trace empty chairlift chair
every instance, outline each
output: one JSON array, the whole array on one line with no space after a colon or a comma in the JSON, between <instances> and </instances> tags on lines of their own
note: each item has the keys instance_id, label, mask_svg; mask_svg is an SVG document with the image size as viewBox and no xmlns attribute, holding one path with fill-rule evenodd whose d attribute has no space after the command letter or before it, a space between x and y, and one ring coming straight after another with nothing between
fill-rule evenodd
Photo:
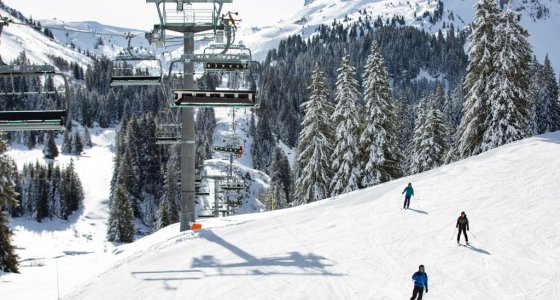
<instances>
[{"instance_id":1,"label":"empty chairlift chair","mask_svg":"<svg viewBox=\"0 0 560 300\"><path fill-rule=\"evenodd\" d=\"M112 61L111 86L142 86L140 85L149 86L160 85L162 80L162 74L161 61L154 56L148 55L120 55Z\"/></svg>"},{"instance_id":2,"label":"empty chairlift chair","mask_svg":"<svg viewBox=\"0 0 560 300\"><path fill-rule=\"evenodd\" d=\"M54 66L44 65L5 65L0 67L0 131L42 130L63 130L71 127L71 108L69 82L66 75L55 72Z\"/></svg>"},{"instance_id":3,"label":"empty chairlift chair","mask_svg":"<svg viewBox=\"0 0 560 300\"><path fill-rule=\"evenodd\" d=\"M111 79L111 86L139 86L160 85L162 82L162 69L161 62L155 55L145 54L134 54L131 44L131 40L135 36L131 33L126 33L125 37L128 41L127 54L118 55L112 62Z\"/></svg>"},{"instance_id":4,"label":"empty chairlift chair","mask_svg":"<svg viewBox=\"0 0 560 300\"><path fill-rule=\"evenodd\" d=\"M215 45L205 49L204 54L193 54L183 55L181 60L172 62L172 66L176 63L197 63L202 64L204 71L204 75L209 82L220 85L216 87L211 87L209 83L207 89L200 90L196 89L177 89L173 90L173 100L176 106L185 107L258 107L259 103L257 95L257 83L260 71L260 66L258 62L251 60L251 53L249 49L239 45L232 45L228 47L226 53L218 52L226 49Z\"/></svg>"},{"instance_id":5,"label":"empty chairlift chair","mask_svg":"<svg viewBox=\"0 0 560 300\"><path fill-rule=\"evenodd\" d=\"M181 133L182 125L177 111L168 108L164 108L158 115L156 119L156 129L155 134L156 144L163 145L170 145L177 144L181 143Z\"/></svg>"}]
</instances>

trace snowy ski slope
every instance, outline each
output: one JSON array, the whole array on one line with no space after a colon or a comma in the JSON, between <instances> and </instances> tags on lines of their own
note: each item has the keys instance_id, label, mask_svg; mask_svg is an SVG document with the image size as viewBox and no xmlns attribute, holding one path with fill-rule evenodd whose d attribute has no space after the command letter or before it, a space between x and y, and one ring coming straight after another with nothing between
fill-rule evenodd
<instances>
[{"instance_id":1,"label":"snowy ski slope","mask_svg":"<svg viewBox=\"0 0 560 300\"><path fill-rule=\"evenodd\" d=\"M560 205L555 196L560 176L560 134L556 133L519 142L461 162L419 175L310 205L277 212L209 221L202 232L179 234L176 225L153 237L153 243L124 264L105 273L85 287L77 288L70 298L97 299L119 298L140 299L148 298L231 299L405 299L411 290L411 276L419 264L425 264L430 278L430 299L560 299L560 253L556 250L560 244L558 212ZM472 247L458 247L452 235L456 218L463 209L471 219ZM412 203L413 210L401 211L401 191L409 180L416 188L416 198Z\"/></svg>"},{"instance_id":2,"label":"snowy ski slope","mask_svg":"<svg viewBox=\"0 0 560 300\"><path fill-rule=\"evenodd\" d=\"M0 54L5 63L9 63L16 58L24 50L28 59L34 64L53 64L48 55L52 55L60 57L70 62L77 62L84 68L91 64L92 60L86 56L78 52L59 44L38 32L34 28L26 26L12 24L3 28L0 43ZM5 16L10 15L6 12L0 9L0 15ZM15 18L14 21L21 22Z\"/></svg>"},{"instance_id":3,"label":"snowy ski slope","mask_svg":"<svg viewBox=\"0 0 560 300\"><path fill-rule=\"evenodd\" d=\"M411 276L419 264L424 264L430 280L429 299L560 299L560 223L557 190L560 179L560 131L528 139L498 148L478 156L424 173L308 205L274 212L204 220L203 231L180 233L176 224L128 245L114 247L105 245L105 252L99 249L103 243L97 243L91 254L46 258L42 262L44 266L22 267L22 274L8 274L0 277L1 292L10 299L53 299L56 295L56 260L58 264L61 298L66 299L407 299L412 291ZM453 233L456 220L462 210L469 216L472 247L457 246ZM416 193L409 211L401 210L402 202L401 192L408 182L412 182ZM87 247L87 240L80 239L72 246L63 246L76 252ZM75 226L87 221L81 216ZM55 234L45 228L43 235ZM94 204L87 200L85 210ZM28 244L28 248L44 246Z\"/></svg>"}]
</instances>

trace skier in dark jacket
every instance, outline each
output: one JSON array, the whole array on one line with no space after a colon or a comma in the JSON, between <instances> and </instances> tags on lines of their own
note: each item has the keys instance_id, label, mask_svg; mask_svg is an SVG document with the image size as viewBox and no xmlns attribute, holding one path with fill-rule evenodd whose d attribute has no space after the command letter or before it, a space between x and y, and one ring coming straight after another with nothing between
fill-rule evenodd
<instances>
[{"instance_id":1,"label":"skier in dark jacket","mask_svg":"<svg viewBox=\"0 0 560 300\"><path fill-rule=\"evenodd\" d=\"M421 300L423 295L424 289L425 286L425 290L427 294L428 292L428 277L426 273L424 271L424 266L420 264L418 272L415 272L412 276L413 281L414 279L414 285L413 294L410 300L414 300L416 299Z\"/></svg>"},{"instance_id":2,"label":"skier in dark jacket","mask_svg":"<svg viewBox=\"0 0 560 300\"><path fill-rule=\"evenodd\" d=\"M461 216L458 218L456 226L459 230L458 231L457 242L459 245L460 241L461 232L463 232L465 237L466 244L468 245L468 239L467 232L465 231L469 231L469 222L465 212L461 212Z\"/></svg>"},{"instance_id":3,"label":"skier in dark jacket","mask_svg":"<svg viewBox=\"0 0 560 300\"><path fill-rule=\"evenodd\" d=\"M404 209L408 209L409 207L411 196L415 195L414 194L414 191L412 187L411 183L408 183L408 186L403 190L402 194L405 194L404 206L403 207Z\"/></svg>"}]
</instances>

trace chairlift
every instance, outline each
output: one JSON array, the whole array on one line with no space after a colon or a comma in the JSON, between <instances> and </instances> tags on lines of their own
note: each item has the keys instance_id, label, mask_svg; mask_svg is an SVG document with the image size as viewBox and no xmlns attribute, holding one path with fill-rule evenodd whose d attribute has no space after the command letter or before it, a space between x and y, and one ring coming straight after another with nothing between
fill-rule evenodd
<instances>
[{"instance_id":1,"label":"chairlift","mask_svg":"<svg viewBox=\"0 0 560 300\"><path fill-rule=\"evenodd\" d=\"M216 217L213 209L201 209L200 211L199 209L198 216L200 218L207 218Z\"/></svg>"},{"instance_id":2,"label":"chairlift","mask_svg":"<svg viewBox=\"0 0 560 300\"><path fill-rule=\"evenodd\" d=\"M237 147L227 146L215 146L213 151L220 152L234 154L239 156L243 155L243 147L241 146Z\"/></svg>"},{"instance_id":3,"label":"chairlift","mask_svg":"<svg viewBox=\"0 0 560 300\"><path fill-rule=\"evenodd\" d=\"M162 145L166 145L181 144L181 133L182 125L179 118L177 111L166 108L159 113L156 119L156 144Z\"/></svg>"},{"instance_id":4,"label":"chairlift","mask_svg":"<svg viewBox=\"0 0 560 300\"><path fill-rule=\"evenodd\" d=\"M259 103L257 95L257 84L260 74L260 65L257 61L252 61L251 51L247 48L241 45L230 45L226 53L221 53L229 46L223 45L214 45L205 49L203 54L187 54L182 56L180 60L171 62L170 70L173 69L173 65L177 63L201 63L204 70L204 76L208 79L214 78L219 78L220 86L208 86L205 90L191 89L173 89L173 101L177 107L249 107L254 108L259 107Z\"/></svg>"},{"instance_id":5,"label":"chairlift","mask_svg":"<svg viewBox=\"0 0 560 300\"><path fill-rule=\"evenodd\" d=\"M234 206L241 206L243 204L242 200L227 200L226 203L227 205Z\"/></svg>"},{"instance_id":6,"label":"chairlift","mask_svg":"<svg viewBox=\"0 0 560 300\"><path fill-rule=\"evenodd\" d=\"M150 86L161 85L162 81L162 69L161 62L155 55L145 54L135 54L132 50L131 41L134 35L126 32L125 37L128 41L127 54L120 54L112 61L111 82L111 86Z\"/></svg>"},{"instance_id":7,"label":"chairlift","mask_svg":"<svg viewBox=\"0 0 560 300\"><path fill-rule=\"evenodd\" d=\"M228 183L220 185L220 188L225 191L237 191L244 190L244 185L240 183L230 182L228 182Z\"/></svg>"},{"instance_id":8,"label":"chairlift","mask_svg":"<svg viewBox=\"0 0 560 300\"><path fill-rule=\"evenodd\" d=\"M235 133L231 132L227 132L223 134L222 133L223 145L219 146L214 146L214 151L222 153L231 154L233 154L239 157L243 155L244 151L243 147L240 143L240 139L239 138Z\"/></svg>"},{"instance_id":9,"label":"chairlift","mask_svg":"<svg viewBox=\"0 0 560 300\"><path fill-rule=\"evenodd\" d=\"M68 78L65 74L57 73L52 65L5 65L0 67L0 130L5 131L40 130L62 130L71 128L71 104ZM62 90L56 87L62 82Z\"/></svg>"}]
</instances>

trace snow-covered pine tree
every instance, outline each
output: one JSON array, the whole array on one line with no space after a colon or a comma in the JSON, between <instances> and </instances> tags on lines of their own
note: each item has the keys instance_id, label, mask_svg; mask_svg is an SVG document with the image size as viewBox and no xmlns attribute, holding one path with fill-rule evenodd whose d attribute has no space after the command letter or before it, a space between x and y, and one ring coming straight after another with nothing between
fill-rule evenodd
<instances>
[{"instance_id":1,"label":"snow-covered pine tree","mask_svg":"<svg viewBox=\"0 0 560 300\"><path fill-rule=\"evenodd\" d=\"M530 95L531 109L530 113L531 115L530 130L533 135L538 135L538 127L537 120L538 122L537 112L540 101L541 92L544 85L541 78L543 65L540 64L535 54L533 56L530 69Z\"/></svg>"},{"instance_id":2,"label":"snow-covered pine tree","mask_svg":"<svg viewBox=\"0 0 560 300\"><path fill-rule=\"evenodd\" d=\"M360 137L360 149L362 164L362 171L361 186L367 187L401 177L403 173L401 168L402 154L399 145L399 130L398 126L402 121L397 118L397 108L390 98L389 94L388 75L383 58L379 50L378 44L374 42L371 48L371 52L364 67L363 84L365 106L364 111L365 117L363 122L366 126L363 130Z\"/></svg>"},{"instance_id":3,"label":"snow-covered pine tree","mask_svg":"<svg viewBox=\"0 0 560 300\"><path fill-rule=\"evenodd\" d=\"M275 143L274 142L274 138L270 126L271 118L266 115L266 112L259 115L259 120L256 127L256 131L251 150L253 165L254 168L260 170L266 170L269 166L270 160L270 156L273 151Z\"/></svg>"},{"instance_id":4,"label":"snow-covered pine tree","mask_svg":"<svg viewBox=\"0 0 560 300\"><path fill-rule=\"evenodd\" d=\"M62 144L61 149L61 153L67 155L72 153L72 139L71 132L67 131L64 131Z\"/></svg>"},{"instance_id":5,"label":"snow-covered pine tree","mask_svg":"<svg viewBox=\"0 0 560 300\"><path fill-rule=\"evenodd\" d=\"M53 131L49 131L46 136L45 144L42 152L43 152L44 157L48 159L55 159L59 154L59 152L54 139L55 139L55 135Z\"/></svg>"},{"instance_id":6,"label":"snow-covered pine tree","mask_svg":"<svg viewBox=\"0 0 560 300\"><path fill-rule=\"evenodd\" d=\"M84 199L83 187L80 180L78 175L75 170L75 165L73 159L71 159L69 164L64 171L63 175L66 179L65 184L66 182L67 200L67 206L69 210L68 214L77 210Z\"/></svg>"},{"instance_id":7,"label":"snow-covered pine tree","mask_svg":"<svg viewBox=\"0 0 560 300\"><path fill-rule=\"evenodd\" d=\"M534 88L535 88L532 106L533 116L533 123L535 124L534 133L539 134L560 130L560 111L559 88L554 71L551 65L548 54L545 57L543 67L536 70L535 78L531 82L535 84Z\"/></svg>"},{"instance_id":8,"label":"snow-covered pine tree","mask_svg":"<svg viewBox=\"0 0 560 300\"><path fill-rule=\"evenodd\" d=\"M110 186L110 199L112 200L116 192L116 187L120 178L119 176L119 172L121 168L121 163L126 147L125 143L125 139L126 135L125 135L127 123L125 119L121 119L119 126L119 130L116 135L115 140L115 155L113 159L113 169L111 181Z\"/></svg>"},{"instance_id":9,"label":"snow-covered pine tree","mask_svg":"<svg viewBox=\"0 0 560 300\"><path fill-rule=\"evenodd\" d=\"M81 154L83 150L82 138L78 131L75 131L72 137L71 148L71 154L74 155L81 155Z\"/></svg>"},{"instance_id":10,"label":"snow-covered pine tree","mask_svg":"<svg viewBox=\"0 0 560 300\"><path fill-rule=\"evenodd\" d=\"M12 178L15 176L15 163L8 157L4 154L7 150L7 145L4 139L4 134L0 132L0 175L0 201L0 270L7 272L18 273L18 257L15 252L15 248L12 244L12 237L13 233L9 226L8 214L2 209L4 208L17 206L16 196L17 198L15 183Z\"/></svg>"},{"instance_id":11,"label":"snow-covered pine tree","mask_svg":"<svg viewBox=\"0 0 560 300\"><path fill-rule=\"evenodd\" d=\"M253 112L252 111L251 116L249 128L249 135L254 138L256 135L256 128L255 113Z\"/></svg>"},{"instance_id":12,"label":"snow-covered pine tree","mask_svg":"<svg viewBox=\"0 0 560 300\"><path fill-rule=\"evenodd\" d=\"M519 25L521 15L509 10L499 15L499 23L495 32L495 48L494 71L491 76L490 81L489 107L488 116L485 126L486 130L483 135L483 141L481 145L481 151L486 151L511 142L530 136L529 125L530 121L529 78L530 64L532 51L531 46L527 40L528 32Z\"/></svg>"},{"instance_id":13,"label":"snow-covered pine tree","mask_svg":"<svg viewBox=\"0 0 560 300\"><path fill-rule=\"evenodd\" d=\"M8 215L5 211L0 211L0 269L4 272L19 273L19 268L18 257L15 252L15 248L12 244L12 237L13 233L9 225Z\"/></svg>"},{"instance_id":14,"label":"snow-covered pine tree","mask_svg":"<svg viewBox=\"0 0 560 300\"><path fill-rule=\"evenodd\" d=\"M457 131L457 129L460 123L462 114L461 113L463 105L464 99L464 94L462 85L458 85L453 91L448 91L448 92L445 98L443 109L444 116L449 127L449 131L448 144L450 144L455 140L454 137Z\"/></svg>"},{"instance_id":15,"label":"snow-covered pine tree","mask_svg":"<svg viewBox=\"0 0 560 300\"><path fill-rule=\"evenodd\" d=\"M166 204L162 201L159 206L156 216L156 220L154 223L153 228L154 226L154 231L156 231L165 227L171 224L172 224L168 209Z\"/></svg>"},{"instance_id":16,"label":"snow-covered pine tree","mask_svg":"<svg viewBox=\"0 0 560 300\"><path fill-rule=\"evenodd\" d=\"M272 156L268 173L270 177L271 186L275 184L277 185L281 183L284 189L284 193L287 198L287 203L290 202L289 196L291 184L291 176L290 167L288 159L280 147L275 147Z\"/></svg>"},{"instance_id":17,"label":"snow-covered pine tree","mask_svg":"<svg viewBox=\"0 0 560 300\"><path fill-rule=\"evenodd\" d=\"M410 147L410 174L414 174L430 170L443 164L448 147L446 139L447 137L447 127L445 123L444 117L438 104L439 99L442 95L443 88L439 85L430 95L421 100L418 106L417 118L415 124L413 140Z\"/></svg>"},{"instance_id":18,"label":"snow-covered pine tree","mask_svg":"<svg viewBox=\"0 0 560 300\"><path fill-rule=\"evenodd\" d=\"M34 205L35 210L33 212L35 221L41 222L44 218L49 217L48 195L49 185L47 178L47 171L45 167L41 165L36 161L35 167L36 171L36 175L33 186L32 193L31 197L35 204Z\"/></svg>"},{"instance_id":19,"label":"snow-covered pine tree","mask_svg":"<svg viewBox=\"0 0 560 300\"><path fill-rule=\"evenodd\" d=\"M350 57L345 49L338 72L338 76L336 84L335 101L336 105L331 120L335 129L335 147L331 157L333 174L333 178L330 184L331 196L335 196L343 193L347 193L358 189L361 169L359 157L359 149L357 145L360 137L360 123L359 116L362 114L359 102L359 86L357 81L355 68L350 65Z\"/></svg>"},{"instance_id":20,"label":"snow-covered pine tree","mask_svg":"<svg viewBox=\"0 0 560 300\"><path fill-rule=\"evenodd\" d=\"M265 206L266 210L275 210L282 209L287 207L287 197L282 182L273 182L269 187L265 202Z\"/></svg>"},{"instance_id":21,"label":"snow-covered pine tree","mask_svg":"<svg viewBox=\"0 0 560 300\"><path fill-rule=\"evenodd\" d=\"M52 210L53 208L52 214L64 220L67 220L70 212L69 211L66 194L65 177L64 179L63 173L58 165L56 165L53 170L53 174L52 176L54 185L52 190L53 196L53 205Z\"/></svg>"},{"instance_id":22,"label":"snow-covered pine tree","mask_svg":"<svg viewBox=\"0 0 560 300\"><path fill-rule=\"evenodd\" d=\"M196 164L198 165L202 165L203 161L212 157L213 136L216 124L214 108L200 108L197 110L196 121Z\"/></svg>"},{"instance_id":23,"label":"snow-covered pine tree","mask_svg":"<svg viewBox=\"0 0 560 300\"><path fill-rule=\"evenodd\" d=\"M287 207L288 205L288 197L285 191L285 188L281 182L275 186L275 201L276 209L282 209Z\"/></svg>"},{"instance_id":24,"label":"snow-covered pine tree","mask_svg":"<svg viewBox=\"0 0 560 300\"><path fill-rule=\"evenodd\" d=\"M178 184L177 180L178 176L177 170L178 158L178 146L173 146L168 150L170 151L169 158L166 164L166 171L165 175L162 195L160 199L160 207L162 203L165 206L171 223L179 222L179 216L180 206L179 208L180 194L178 188ZM160 229L162 227L156 227L156 229Z\"/></svg>"},{"instance_id":25,"label":"snow-covered pine tree","mask_svg":"<svg viewBox=\"0 0 560 300\"><path fill-rule=\"evenodd\" d=\"M83 144L84 146L90 148L93 146L91 139L91 135L90 134L87 126L84 127Z\"/></svg>"},{"instance_id":26,"label":"snow-covered pine tree","mask_svg":"<svg viewBox=\"0 0 560 300\"><path fill-rule=\"evenodd\" d=\"M467 74L463 83L463 90L466 92L462 118L458 128L456 150L459 156L464 158L481 153L484 133L486 128L486 121L490 116L490 103L489 105L490 94L493 88L491 80L495 71L494 67L495 51L495 31L498 25L499 20L500 10L495 0L479 0L476 5L476 15L473 26L473 31L469 38L470 45L468 50L469 60L469 64L467 68Z\"/></svg>"},{"instance_id":27,"label":"snow-covered pine tree","mask_svg":"<svg viewBox=\"0 0 560 300\"><path fill-rule=\"evenodd\" d=\"M138 176L135 170L137 166L133 165L129 149L127 148L124 152L123 156L120 162L120 168L118 172L118 178L117 180L118 184L122 185L122 188L126 190L126 195L131 203L133 208L134 216L140 218L143 216L143 212L141 208L140 193L141 189Z\"/></svg>"},{"instance_id":28,"label":"snow-covered pine tree","mask_svg":"<svg viewBox=\"0 0 560 300\"><path fill-rule=\"evenodd\" d=\"M110 206L108 230L107 235L107 240L112 242L127 243L133 242L135 230L134 221L134 214L132 208L132 206L126 191L123 186L119 184L116 188L115 196Z\"/></svg>"},{"instance_id":29,"label":"snow-covered pine tree","mask_svg":"<svg viewBox=\"0 0 560 300\"><path fill-rule=\"evenodd\" d=\"M300 133L297 150L298 156L299 172L295 185L295 191L298 204L303 204L326 198L330 195L330 184L332 176L332 172L329 159L331 158L334 138L332 124L330 117L333 111L333 106L326 100L329 92L324 76L317 63L312 75L312 82L310 87L311 93L310 99L301 105L305 111L305 115L302 124L303 129Z\"/></svg>"}]
</instances>

